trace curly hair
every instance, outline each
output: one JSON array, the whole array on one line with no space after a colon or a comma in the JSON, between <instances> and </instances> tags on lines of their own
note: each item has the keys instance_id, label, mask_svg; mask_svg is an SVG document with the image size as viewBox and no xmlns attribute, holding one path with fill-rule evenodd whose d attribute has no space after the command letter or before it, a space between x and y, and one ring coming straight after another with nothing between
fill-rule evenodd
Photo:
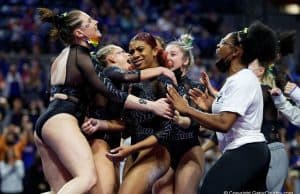
<instances>
[{"instance_id":1,"label":"curly hair","mask_svg":"<svg viewBox=\"0 0 300 194\"><path fill-rule=\"evenodd\" d=\"M256 21L249 26L250 27L243 30L244 31L232 32L232 36L234 40L234 44L239 45L243 48L244 52L241 58L241 62L246 65L247 65L255 59L258 59L259 63L264 66L268 66L271 63L275 61L276 55L276 45L277 41L275 33L272 29L260 22Z\"/></svg>"}]
</instances>

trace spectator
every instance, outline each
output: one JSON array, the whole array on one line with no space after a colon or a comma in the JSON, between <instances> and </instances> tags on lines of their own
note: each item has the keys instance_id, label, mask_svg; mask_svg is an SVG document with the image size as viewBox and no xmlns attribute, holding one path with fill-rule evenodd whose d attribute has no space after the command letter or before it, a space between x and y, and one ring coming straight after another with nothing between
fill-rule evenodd
<instances>
[{"instance_id":1,"label":"spectator","mask_svg":"<svg viewBox=\"0 0 300 194\"><path fill-rule=\"evenodd\" d=\"M22 93L23 89L23 82L21 76L19 72L17 72L17 68L16 64L11 64L9 68L9 71L6 77L6 81L7 86L3 92L3 95L9 99L9 101L16 97L20 97Z\"/></svg>"},{"instance_id":2,"label":"spectator","mask_svg":"<svg viewBox=\"0 0 300 194\"><path fill-rule=\"evenodd\" d=\"M14 151L13 148L10 148L5 151L4 158L0 163L1 186L1 192L4 194L22 194L23 190L24 190L23 185L24 169L24 165L22 160L16 156Z\"/></svg>"},{"instance_id":3,"label":"spectator","mask_svg":"<svg viewBox=\"0 0 300 194\"><path fill-rule=\"evenodd\" d=\"M12 105L12 109L10 109L7 113L4 123L4 127L10 124L13 124L19 126L21 125L21 119L24 114L25 114L25 110L23 106L23 102L22 98L18 97L14 99L13 98Z\"/></svg>"},{"instance_id":4,"label":"spectator","mask_svg":"<svg viewBox=\"0 0 300 194\"><path fill-rule=\"evenodd\" d=\"M4 97L0 97L0 133L2 133L3 128L5 125L5 121L4 121L8 112L9 112L9 106L6 98Z\"/></svg>"},{"instance_id":5,"label":"spectator","mask_svg":"<svg viewBox=\"0 0 300 194\"><path fill-rule=\"evenodd\" d=\"M5 157L5 153L7 153L7 150L11 150L10 149L14 151L14 154L17 160L20 160L22 155L22 153L28 141L28 132L29 131L25 130L21 133L20 134L20 129L18 126L11 124L10 125L6 127L3 131L2 135L0 137L0 160L3 160Z\"/></svg>"}]
</instances>

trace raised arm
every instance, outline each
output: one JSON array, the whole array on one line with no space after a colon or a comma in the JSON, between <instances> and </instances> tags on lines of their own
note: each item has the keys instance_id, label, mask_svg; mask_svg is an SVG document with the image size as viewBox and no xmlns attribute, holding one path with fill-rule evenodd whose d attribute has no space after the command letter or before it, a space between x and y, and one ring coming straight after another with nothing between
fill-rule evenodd
<instances>
[{"instance_id":1,"label":"raised arm","mask_svg":"<svg viewBox=\"0 0 300 194\"><path fill-rule=\"evenodd\" d=\"M202 110L206 112L211 112L212 104L214 100L214 97L213 97L207 93L207 90L204 92L196 88L192 88L194 89L189 90L190 99Z\"/></svg>"},{"instance_id":2,"label":"raised arm","mask_svg":"<svg viewBox=\"0 0 300 194\"><path fill-rule=\"evenodd\" d=\"M161 67L150 68L142 70L123 70L117 67L113 66L105 69L104 70L104 74L112 80L114 81L127 82L131 83L136 82L147 80L157 77L161 75L164 75L170 78L173 82L173 83L177 84L177 81L173 72L167 68Z\"/></svg>"},{"instance_id":3,"label":"raised arm","mask_svg":"<svg viewBox=\"0 0 300 194\"><path fill-rule=\"evenodd\" d=\"M141 71L139 70L128 70L130 71L120 69L119 67L113 66L109 66L103 70L103 74L113 81L117 81L125 83L130 83L139 82L141 79Z\"/></svg>"},{"instance_id":4,"label":"raised arm","mask_svg":"<svg viewBox=\"0 0 300 194\"><path fill-rule=\"evenodd\" d=\"M123 103L125 108L138 110L145 111L149 111L160 116L168 118L172 115L171 110L169 104L162 100L153 102L154 101L150 101L143 99L137 97L117 89L110 80L106 77L102 76L98 76L95 71L93 66L92 61L89 55L78 55L78 67L80 71L84 77L95 90L97 92L99 92L114 102Z\"/></svg>"},{"instance_id":5,"label":"raised arm","mask_svg":"<svg viewBox=\"0 0 300 194\"><path fill-rule=\"evenodd\" d=\"M163 75L167 77L171 80L172 80L173 84L177 85L177 81L174 73L170 70L164 67L157 67L153 68L150 68L142 70L141 71L141 80L146 80Z\"/></svg>"},{"instance_id":6,"label":"raised arm","mask_svg":"<svg viewBox=\"0 0 300 194\"><path fill-rule=\"evenodd\" d=\"M202 72L201 75L200 82L201 82L205 85L208 90L209 94L210 94L214 97L216 97L218 94L218 92L211 84L209 77L206 72Z\"/></svg>"},{"instance_id":7,"label":"raised arm","mask_svg":"<svg viewBox=\"0 0 300 194\"><path fill-rule=\"evenodd\" d=\"M94 66L91 59L89 55L82 54L77 56L77 65L79 70L83 76L87 81L94 89L95 91L100 93L115 102L118 102L124 104L128 96L128 93L120 91L110 82L105 79L104 76L98 76L94 68Z\"/></svg>"},{"instance_id":8,"label":"raised arm","mask_svg":"<svg viewBox=\"0 0 300 194\"><path fill-rule=\"evenodd\" d=\"M300 126L300 108L291 104L282 93L280 89L278 88L273 88L270 92L272 96L273 101L277 109L281 112L282 112L285 117L293 124L297 126Z\"/></svg>"},{"instance_id":9,"label":"raised arm","mask_svg":"<svg viewBox=\"0 0 300 194\"><path fill-rule=\"evenodd\" d=\"M161 118L163 119L156 121L160 123L159 130L153 135L150 136L141 141L137 142L137 143L130 146L121 146L110 151L110 153L107 153L107 157L112 160L114 161L118 161L122 160L129 155L138 151L152 147L158 143L164 145L169 139L171 134L170 132L172 129L172 120L168 120ZM169 79L164 77L160 77L158 83L157 88L159 95L158 97L165 97L167 90L166 91L167 84L172 84L172 81Z\"/></svg>"},{"instance_id":10,"label":"raised arm","mask_svg":"<svg viewBox=\"0 0 300 194\"><path fill-rule=\"evenodd\" d=\"M218 114L211 114L205 113L194 108L188 105L188 104L178 93L174 87L168 87L168 98L171 102L175 108L177 110L182 114L187 116L195 120L200 123L203 127L216 131L225 133L230 129L237 119L238 118L238 114L233 112L227 112L225 111Z\"/></svg>"},{"instance_id":11,"label":"raised arm","mask_svg":"<svg viewBox=\"0 0 300 194\"><path fill-rule=\"evenodd\" d=\"M296 84L291 82L287 82L287 83L284 89L284 93L290 96L293 101L295 102L298 107L300 107L300 89Z\"/></svg>"}]
</instances>

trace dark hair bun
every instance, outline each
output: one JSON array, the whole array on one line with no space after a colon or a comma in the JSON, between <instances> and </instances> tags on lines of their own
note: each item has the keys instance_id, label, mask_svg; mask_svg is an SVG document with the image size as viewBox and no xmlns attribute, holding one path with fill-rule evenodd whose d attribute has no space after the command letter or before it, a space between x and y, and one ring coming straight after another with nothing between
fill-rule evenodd
<instances>
[{"instance_id":1,"label":"dark hair bun","mask_svg":"<svg viewBox=\"0 0 300 194\"><path fill-rule=\"evenodd\" d=\"M242 58L242 62L245 64L249 64L251 62L255 59L258 59L261 64L268 64L273 63L276 57L276 44L277 42L275 32L270 28L259 21L256 21L250 25L247 31L247 35L245 40L241 43L245 52Z\"/></svg>"}]
</instances>

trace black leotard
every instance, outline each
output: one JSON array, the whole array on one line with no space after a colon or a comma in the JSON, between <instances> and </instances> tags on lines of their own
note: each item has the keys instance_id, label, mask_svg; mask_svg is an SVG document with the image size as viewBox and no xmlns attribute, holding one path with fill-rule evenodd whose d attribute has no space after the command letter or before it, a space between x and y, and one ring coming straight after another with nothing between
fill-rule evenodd
<instances>
[{"instance_id":1,"label":"black leotard","mask_svg":"<svg viewBox=\"0 0 300 194\"><path fill-rule=\"evenodd\" d=\"M194 121L189 129L184 129L173 123L169 120L157 116L152 113L148 112L148 113L137 111L127 111L126 118L128 125L129 129L133 130L132 137L132 144L136 143L144 139L149 136L153 135L157 138L159 143L167 148L171 156L171 167L175 170L180 159L185 152L194 146L199 145L198 136L199 125L197 125ZM164 76L159 76L158 79L154 79L149 81L144 81L137 84L132 84L132 93L142 98L150 100L156 100L163 97L166 97L166 92L167 84L173 85L172 81L168 78ZM197 83L197 84L186 77L181 77L181 73L178 71L175 72L178 82L178 90L181 95L187 94L189 89L192 87L197 87L202 89L203 85Z\"/></svg>"},{"instance_id":2,"label":"black leotard","mask_svg":"<svg viewBox=\"0 0 300 194\"><path fill-rule=\"evenodd\" d=\"M200 145L198 138L199 129L200 125L196 122L192 120L192 122L189 128L185 129L181 127L174 123L171 123L171 131L165 132L167 131L161 131L155 134L160 143L164 145L168 150L170 154L171 158L171 166L175 171L184 154L193 147ZM181 77L181 71L176 69L175 74L177 79L178 85L177 90L180 95L183 96L185 95L188 96L188 91L192 88L197 88L205 92L205 86L198 82L193 81L186 76ZM188 100L189 104L194 107L196 106L189 98ZM161 83L167 83L165 80Z\"/></svg>"},{"instance_id":3,"label":"black leotard","mask_svg":"<svg viewBox=\"0 0 300 194\"><path fill-rule=\"evenodd\" d=\"M78 119L79 125L82 123L86 108L88 98L90 94L85 92L87 88L91 88L96 91L101 93L106 96L110 99L115 102L121 103L123 105L128 95L126 92L122 92L111 86L105 86L103 78L99 79L96 73L90 56L89 49L85 47L78 45L71 45L63 50L60 55L62 57L67 55L67 60L58 65L65 65L64 70L66 71L64 84L63 83L58 86L51 86L53 92L57 91L60 93L64 93L70 96L75 95L73 96L79 100L75 102L71 98L67 100L61 100L55 99L51 101L47 110L41 115L36 124L35 128L38 135L42 140L42 128L44 124L48 119L56 114L63 113L68 113L74 116Z\"/></svg>"},{"instance_id":4,"label":"black leotard","mask_svg":"<svg viewBox=\"0 0 300 194\"><path fill-rule=\"evenodd\" d=\"M111 101L110 99L105 97L99 93L95 93L94 97L89 106L88 117L90 117L98 119L107 120L120 119L123 108L122 104ZM98 64L95 64L96 70L98 74L98 77L104 77L105 83L106 85L111 84L122 91L126 91L125 87L123 83L130 82L140 82L140 70L124 71L119 68L114 66L110 66L104 69L98 68ZM96 138L105 140L110 146L112 148L119 146L121 137L121 132L97 131L87 138Z\"/></svg>"}]
</instances>

